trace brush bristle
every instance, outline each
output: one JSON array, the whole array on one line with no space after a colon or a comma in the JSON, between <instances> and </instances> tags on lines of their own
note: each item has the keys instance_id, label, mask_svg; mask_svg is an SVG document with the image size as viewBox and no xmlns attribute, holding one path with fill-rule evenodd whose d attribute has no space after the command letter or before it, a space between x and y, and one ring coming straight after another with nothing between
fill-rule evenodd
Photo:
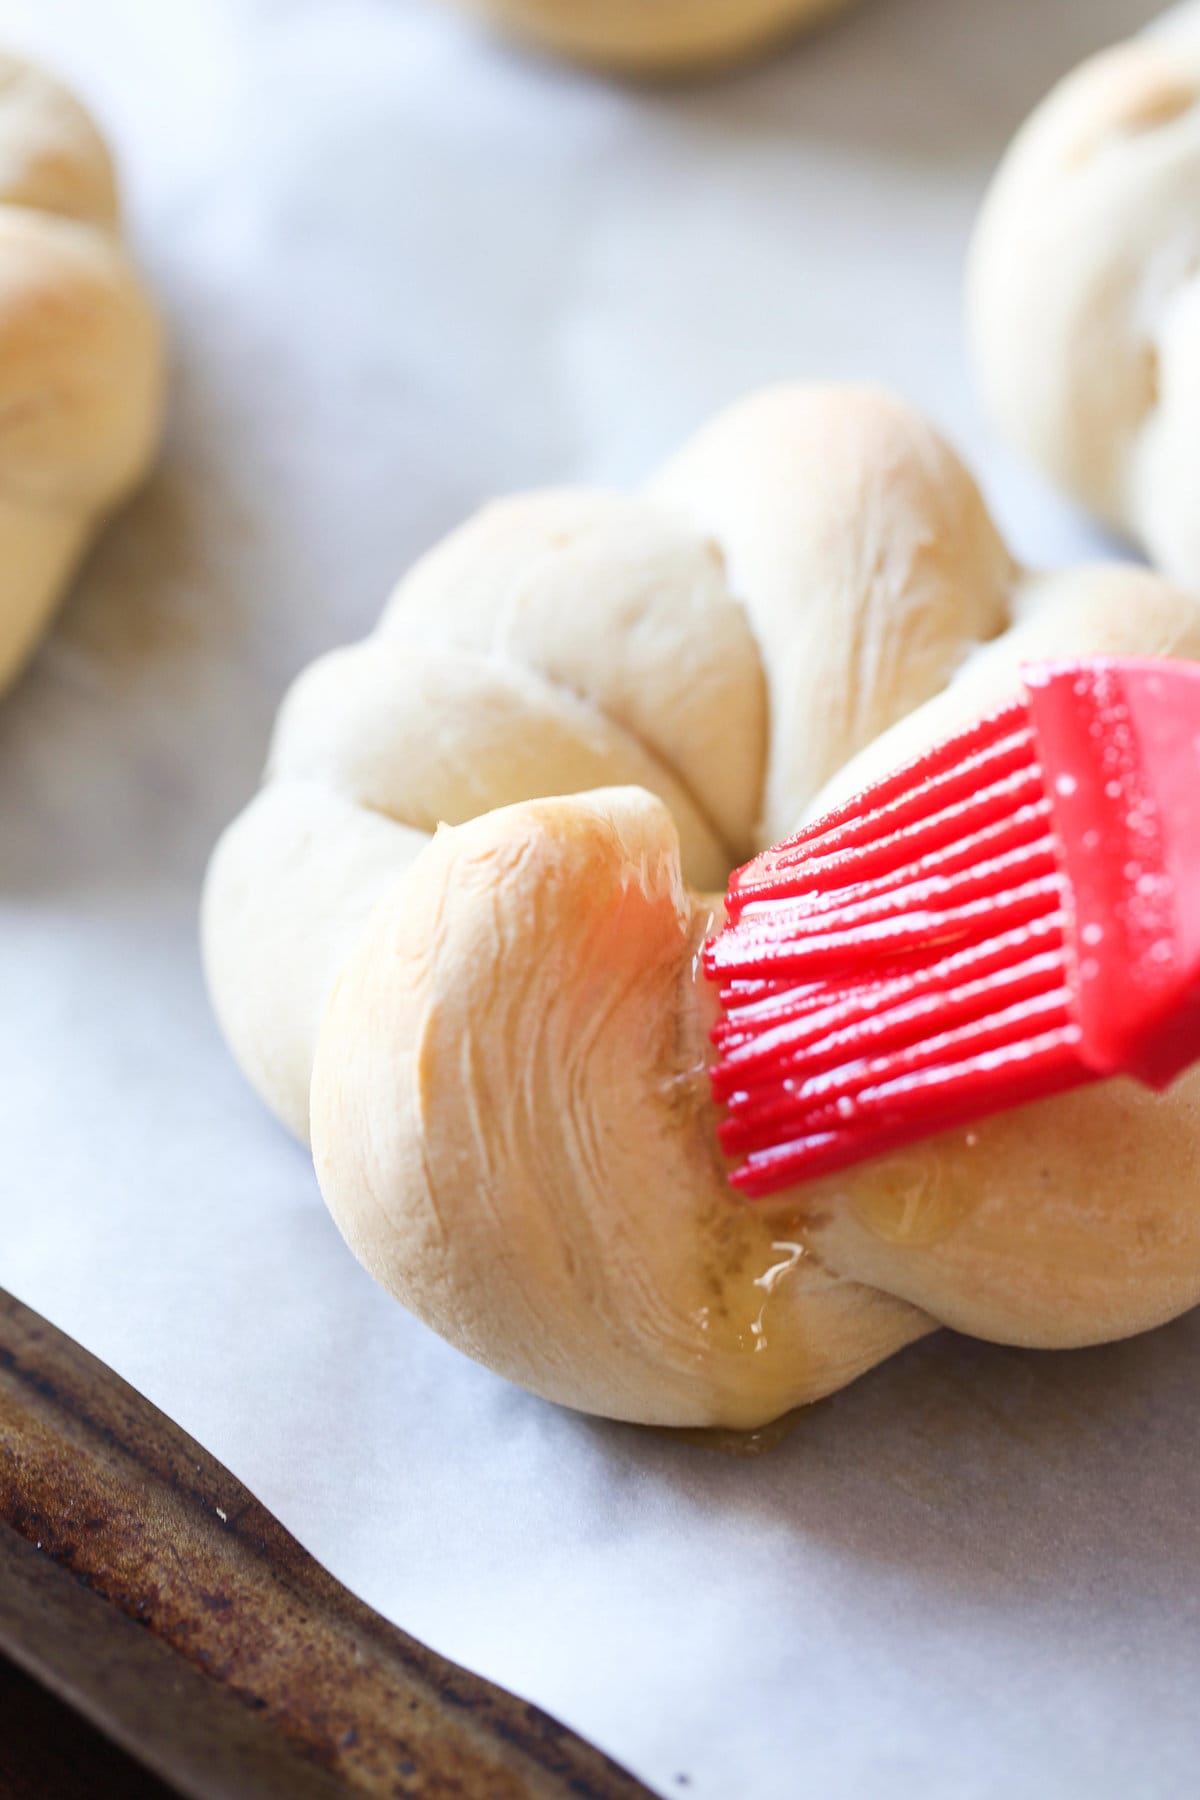
<instances>
[{"instance_id":1,"label":"brush bristle","mask_svg":"<svg viewBox=\"0 0 1200 1800\"><path fill-rule=\"evenodd\" d=\"M719 1131L723 1149L742 1161L730 1179L748 1195L762 1195L847 1165L961 1121L1060 1090L1082 1079L1064 936L1064 895L1050 806L1026 704L1017 703L945 743L736 872L730 883L726 927L705 947L705 969L720 985L724 1017L715 1029L714 1094L728 1109Z\"/></svg>"}]
</instances>

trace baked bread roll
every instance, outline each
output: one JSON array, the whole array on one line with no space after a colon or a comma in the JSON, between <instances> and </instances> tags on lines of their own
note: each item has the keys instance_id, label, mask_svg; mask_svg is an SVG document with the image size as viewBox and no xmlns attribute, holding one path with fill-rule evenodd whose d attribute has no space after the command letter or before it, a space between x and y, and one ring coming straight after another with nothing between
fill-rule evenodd
<instances>
[{"instance_id":1,"label":"baked bread roll","mask_svg":"<svg viewBox=\"0 0 1200 1800\"><path fill-rule=\"evenodd\" d=\"M450 1341L514 1380L575 1408L659 1424L753 1427L836 1388L939 1322L1006 1343L1064 1346L1135 1333L1192 1305L1200 1294L1200 1080L1183 1081L1164 1098L1118 1082L1043 1102L753 1204L727 1187L706 1068L716 1001L696 962L732 864L794 828L804 815L1016 694L1023 660L1078 652L1200 656L1200 603L1132 565L1033 575L1013 564L969 475L934 430L900 401L873 390L799 387L764 391L714 421L637 495L548 491L493 504L421 560L396 591L374 635L309 667L283 702L264 787L218 845L208 877L202 932L212 999L237 1059L268 1105L313 1147L322 1190L349 1244L376 1278Z\"/></svg>"},{"instance_id":2,"label":"baked bread roll","mask_svg":"<svg viewBox=\"0 0 1200 1800\"><path fill-rule=\"evenodd\" d=\"M158 438L162 406L164 346L156 314L122 247L114 176L109 154L92 120L70 93L48 74L11 56L0 56L0 688L10 682L30 652L98 524L144 475Z\"/></svg>"},{"instance_id":3,"label":"baked bread roll","mask_svg":"<svg viewBox=\"0 0 1200 1800\"><path fill-rule=\"evenodd\" d=\"M1200 0L1191 0L1147 33L1091 59L1055 88L1019 132L996 176L977 225L969 266L968 299L975 358L986 403L1007 437L1071 495L1144 548L1169 577L1200 591L1200 512L1194 495L1200 455Z\"/></svg>"},{"instance_id":4,"label":"baked bread roll","mask_svg":"<svg viewBox=\"0 0 1200 1800\"><path fill-rule=\"evenodd\" d=\"M468 5L541 48L575 60L629 74L669 75L717 69L754 56L802 27L838 10L846 0L465 0Z\"/></svg>"}]
</instances>

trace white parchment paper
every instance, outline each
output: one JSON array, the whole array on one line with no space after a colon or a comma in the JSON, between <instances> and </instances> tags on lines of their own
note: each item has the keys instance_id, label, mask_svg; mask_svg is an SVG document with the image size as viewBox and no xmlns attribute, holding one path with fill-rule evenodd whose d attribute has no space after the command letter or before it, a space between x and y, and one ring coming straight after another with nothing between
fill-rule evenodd
<instances>
[{"instance_id":1,"label":"white parchment paper","mask_svg":"<svg viewBox=\"0 0 1200 1800\"><path fill-rule=\"evenodd\" d=\"M637 480L713 408L756 382L792 375L883 378L927 405L972 456L1019 551L1052 562L1098 548L1069 510L990 442L967 376L960 316L961 257L987 172L1029 104L1080 55L1148 18L1153 0L874 0L769 66L705 87L629 90L521 56L429 0L36 0L0 4L0 37L50 56L89 96L119 147L139 251L171 319L174 413L162 468L97 550L27 678L0 706L0 1280L100 1354L224 1460L338 1576L409 1631L561 1715L667 1794L719 1800L1195 1795L1200 1663L1200 1326L1194 1318L1134 1343L1068 1356L1034 1356L942 1338L920 1346L812 1413L776 1454L744 1463L551 1409L465 1362L372 1288L326 1219L307 1158L261 1111L229 1062L206 1008L194 936L197 889L211 841L252 789L282 687L313 654L363 631L409 560L490 493L537 482Z\"/></svg>"}]
</instances>

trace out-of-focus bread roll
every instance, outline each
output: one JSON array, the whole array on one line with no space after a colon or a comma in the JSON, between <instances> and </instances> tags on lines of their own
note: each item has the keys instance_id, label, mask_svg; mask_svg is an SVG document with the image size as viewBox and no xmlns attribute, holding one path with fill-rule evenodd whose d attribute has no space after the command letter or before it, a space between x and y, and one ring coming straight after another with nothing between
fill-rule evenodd
<instances>
[{"instance_id":1,"label":"out-of-focus bread roll","mask_svg":"<svg viewBox=\"0 0 1200 1800\"><path fill-rule=\"evenodd\" d=\"M96 528L143 476L158 441L162 408L164 345L156 313L122 247L112 162L97 128L77 100L50 75L16 58L0 55L0 689L14 677L29 654Z\"/></svg>"},{"instance_id":2,"label":"out-of-focus bread roll","mask_svg":"<svg viewBox=\"0 0 1200 1800\"><path fill-rule=\"evenodd\" d=\"M847 0L465 0L468 5L510 31L547 51L589 64L632 74L667 76L717 69L745 60L844 6Z\"/></svg>"},{"instance_id":3,"label":"out-of-focus bread roll","mask_svg":"<svg viewBox=\"0 0 1200 1800\"><path fill-rule=\"evenodd\" d=\"M1190 0L1150 31L1088 61L1058 85L1021 128L998 171L978 222L970 261L969 310L976 362L987 406L1008 438L1064 490L1143 547L1168 576L1200 592L1200 510L1195 501L1200 452L1200 0Z\"/></svg>"}]
</instances>

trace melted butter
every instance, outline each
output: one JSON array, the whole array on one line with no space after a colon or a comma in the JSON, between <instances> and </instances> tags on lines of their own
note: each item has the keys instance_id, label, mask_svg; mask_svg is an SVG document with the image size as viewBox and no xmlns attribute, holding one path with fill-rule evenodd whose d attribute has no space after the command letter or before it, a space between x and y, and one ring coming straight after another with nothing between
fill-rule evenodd
<instances>
[{"instance_id":1,"label":"melted butter","mask_svg":"<svg viewBox=\"0 0 1200 1800\"><path fill-rule=\"evenodd\" d=\"M751 1459L771 1452L788 1438L811 1407L802 1406L793 1409L765 1425L751 1429L712 1427L675 1428L658 1426L638 1427L654 1436L673 1443L680 1443L737 1459Z\"/></svg>"},{"instance_id":2,"label":"melted butter","mask_svg":"<svg viewBox=\"0 0 1200 1800\"><path fill-rule=\"evenodd\" d=\"M698 1306L692 1314L703 1348L701 1354L760 1356L770 1348L773 1307L804 1259L811 1256L800 1226L812 1223L811 1208L758 1208L728 1189L722 1190L717 1208L700 1226L701 1241L712 1247ZM684 993L670 1071L659 1087L662 1100L670 1110L698 1122L706 1137L715 1136L715 1111L711 1102L710 1067L716 1055L710 1033L721 1012L717 986L706 978L702 964L703 944L722 924L719 908L694 916L683 977ZM755 1454L754 1448L731 1453ZM731 1433L738 1441L749 1434Z\"/></svg>"},{"instance_id":3,"label":"melted butter","mask_svg":"<svg viewBox=\"0 0 1200 1800\"><path fill-rule=\"evenodd\" d=\"M739 1200L729 1219L730 1229L718 1243L717 1260L712 1271L711 1298L693 1315L707 1347L724 1354L759 1356L770 1347L772 1310L798 1269L812 1255L798 1234L778 1218L748 1216Z\"/></svg>"},{"instance_id":4,"label":"melted butter","mask_svg":"<svg viewBox=\"0 0 1200 1800\"><path fill-rule=\"evenodd\" d=\"M925 1248L944 1241L958 1228L978 1203L979 1183L972 1166L972 1152L978 1140L973 1131L956 1138L940 1137L935 1147L920 1145L862 1165L840 1180L841 1200L868 1231L888 1243L909 1248Z\"/></svg>"},{"instance_id":5,"label":"melted butter","mask_svg":"<svg viewBox=\"0 0 1200 1800\"><path fill-rule=\"evenodd\" d=\"M891 1245L918 1251L949 1239L982 1199L973 1153L980 1139L975 1129L962 1129L869 1161L835 1175L806 1182L787 1197L792 1203L784 1213L735 1199L727 1229L712 1232L718 1260L709 1273L709 1295L694 1316L706 1349L755 1357L770 1349L773 1303L804 1260L812 1261L824 1227L848 1212L873 1236ZM700 956L705 939L721 922L711 915L694 923L687 984L692 990L690 1006L683 1008L693 1025L690 1062L676 1068L670 1101L679 1106L703 1110L707 1104L709 1067L714 1057L708 1030L721 1012L715 986L705 979ZM755 1446L730 1450L731 1454L757 1454ZM690 1434L707 1442L709 1433Z\"/></svg>"}]
</instances>

